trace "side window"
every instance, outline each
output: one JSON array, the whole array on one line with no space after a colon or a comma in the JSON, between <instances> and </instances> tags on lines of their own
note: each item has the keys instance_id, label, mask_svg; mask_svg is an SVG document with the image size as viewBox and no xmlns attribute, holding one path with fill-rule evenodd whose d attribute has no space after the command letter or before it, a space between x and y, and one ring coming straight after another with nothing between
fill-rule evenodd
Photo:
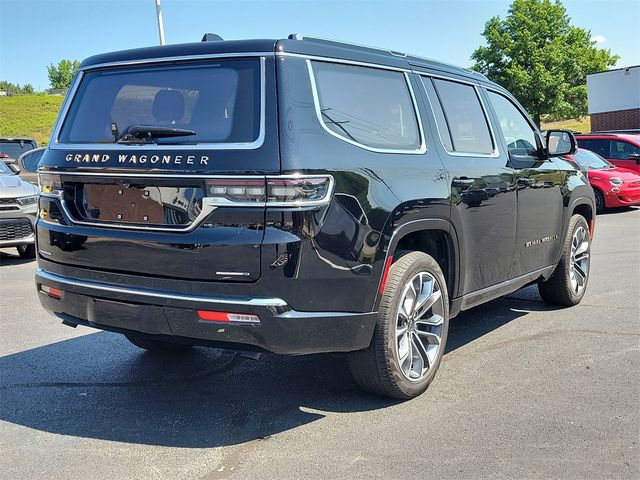
<instances>
[{"instance_id":1,"label":"side window","mask_svg":"<svg viewBox=\"0 0 640 480\"><path fill-rule=\"evenodd\" d=\"M446 80L433 79L434 85L444 113L445 119L450 131L453 151L463 153L490 154L494 152L494 147L485 115L474 87L469 85Z\"/></svg>"},{"instance_id":2,"label":"side window","mask_svg":"<svg viewBox=\"0 0 640 480\"><path fill-rule=\"evenodd\" d=\"M326 62L312 61L311 66L317 92L319 113L322 122L331 133L345 140L368 147L382 149L416 151L421 143L416 114L405 76L400 72Z\"/></svg>"},{"instance_id":3,"label":"side window","mask_svg":"<svg viewBox=\"0 0 640 480\"><path fill-rule=\"evenodd\" d=\"M640 154L640 148L637 147L627 142L612 140L611 143L611 154L610 158L615 159L622 159L624 160L629 159L630 155L635 154Z\"/></svg>"},{"instance_id":4,"label":"side window","mask_svg":"<svg viewBox=\"0 0 640 480\"><path fill-rule=\"evenodd\" d=\"M515 105L509 99L495 92L487 91L489 98L494 110L509 152L515 156L536 156L538 151L535 132L525 117Z\"/></svg>"},{"instance_id":5,"label":"side window","mask_svg":"<svg viewBox=\"0 0 640 480\"><path fill-rule=\"evenodd\" d=\"M446 150L450 152L454 151L451 136L443 110L432 82L430 78L422 77L422 81L431 105L435 117L437 129L442 142Z\"/></svg>"},{"instance_id":6,"label":"side window","mask_svg":"<svg viewBox=\"0 0 640 480\"><path fill-rule=\"evenodd\" d=\"M610 141L605 139L578 139L578 146L585 149L589 150L605 158L610 158Z\"/></svg>"}]
</instances>

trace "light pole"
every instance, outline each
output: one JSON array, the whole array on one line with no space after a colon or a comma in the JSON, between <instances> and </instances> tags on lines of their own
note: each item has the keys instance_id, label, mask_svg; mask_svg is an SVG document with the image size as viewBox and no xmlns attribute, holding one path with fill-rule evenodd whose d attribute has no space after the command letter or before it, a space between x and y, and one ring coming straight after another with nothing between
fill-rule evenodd
<instances>
[{"instance_id":1,"label":"light pole","mask_svg":"<svg viewBox=\"0 0 640 480\"><path fill-rule=\"evenodd\" d=\"M165 45L165 40L163 22L161 4L161 0L155 0L157 17L158 28L160 43L160 45Z\"/></svg>"}]
</instances>

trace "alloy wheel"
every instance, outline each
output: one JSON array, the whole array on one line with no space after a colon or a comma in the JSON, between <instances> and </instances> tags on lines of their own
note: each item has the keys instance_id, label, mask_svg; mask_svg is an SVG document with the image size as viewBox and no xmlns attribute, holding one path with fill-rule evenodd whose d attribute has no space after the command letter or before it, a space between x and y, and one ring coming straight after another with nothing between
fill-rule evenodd
<instances>
[{"instance_id":1,"label":"alloy wheel","mask_svg":"<svg viewBox=\"0 0 640 480\"><path fill-rule=\"evenodd\" d=\"M589 270L589 234L584 226L579 226L574 233L572 238L571 249L570 276L571 287L574 294L579 295L586 286Z\"/></svg>"},{"instance_id":2,"label":"alloy wheel","mask_svg":"<svg viewBox=\"0 0 640 480\"><path fill-rule=\"evenodd\" d=\"M442 329L444 318L444 307L441 287L435 277L427 272L420 272L412 277L403 290L396 323L395 335L396 343L396 354L402 373L408 380L417 382L423 379L435 365L442 347Z\"/></svg>"}]
</instances>

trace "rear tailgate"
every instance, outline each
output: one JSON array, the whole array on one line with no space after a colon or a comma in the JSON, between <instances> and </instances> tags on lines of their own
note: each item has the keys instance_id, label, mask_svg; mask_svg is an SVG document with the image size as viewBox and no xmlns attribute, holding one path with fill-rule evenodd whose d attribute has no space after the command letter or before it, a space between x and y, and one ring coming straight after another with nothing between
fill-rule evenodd
<instances>
[{"instance_id":1,"label":"rear tailgate","mask_svg":"<svg viewBox=\"0 0 640 480\"><path fill-rule=\"evenodd\" d=\"M237 179L264 187L265 174L279 174L280 166L277 139L275 85L273 57L217 60L208 67L206 62L173 64L165 67L141 66L85 72L68 105L63 108L61 127L54 131L55 142L47 149L40 163L41 176L51 185L44 190L41 205L44 214L38 223L38 247L42 257L55 262L105 271L190 280L252 282L260 278L261 246L264 233L265 209L262 203L211 204L211 182L232 182ZM153 122L170 124L197 134L172 138L124 138L125 132L130 125L148 125Z\"/></svg>"}]
</instances>

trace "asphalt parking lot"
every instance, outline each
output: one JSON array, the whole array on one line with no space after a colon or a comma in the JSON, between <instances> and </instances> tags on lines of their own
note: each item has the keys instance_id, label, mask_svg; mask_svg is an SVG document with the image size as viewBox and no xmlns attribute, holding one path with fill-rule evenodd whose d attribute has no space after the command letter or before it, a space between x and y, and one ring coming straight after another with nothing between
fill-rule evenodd
<instances>
[{"instance_id":1,"label":"asphalt parking lot","mask_svg":"<svg viewBox=\"0 0 640 480\"><path fill-rule=\"evenodd\" d=\"M362 393L351 380L344 355L282 357L267 355L256 361L243 359L235 354L199 348L183 357L158 358L135 347L118 335L84 328L70 329L40 309L33 284L35 262L21 260L12 248L0 250L0 470L2 478L205 478L287 479L292 478L640 478L640 209L629 208L597 217L590 283L582 304L572 309L552 309L543 304L532 287L464 313L452 321L446 356L435 381L425 395L403 404Z\"/></svg>"}]
</instances>

